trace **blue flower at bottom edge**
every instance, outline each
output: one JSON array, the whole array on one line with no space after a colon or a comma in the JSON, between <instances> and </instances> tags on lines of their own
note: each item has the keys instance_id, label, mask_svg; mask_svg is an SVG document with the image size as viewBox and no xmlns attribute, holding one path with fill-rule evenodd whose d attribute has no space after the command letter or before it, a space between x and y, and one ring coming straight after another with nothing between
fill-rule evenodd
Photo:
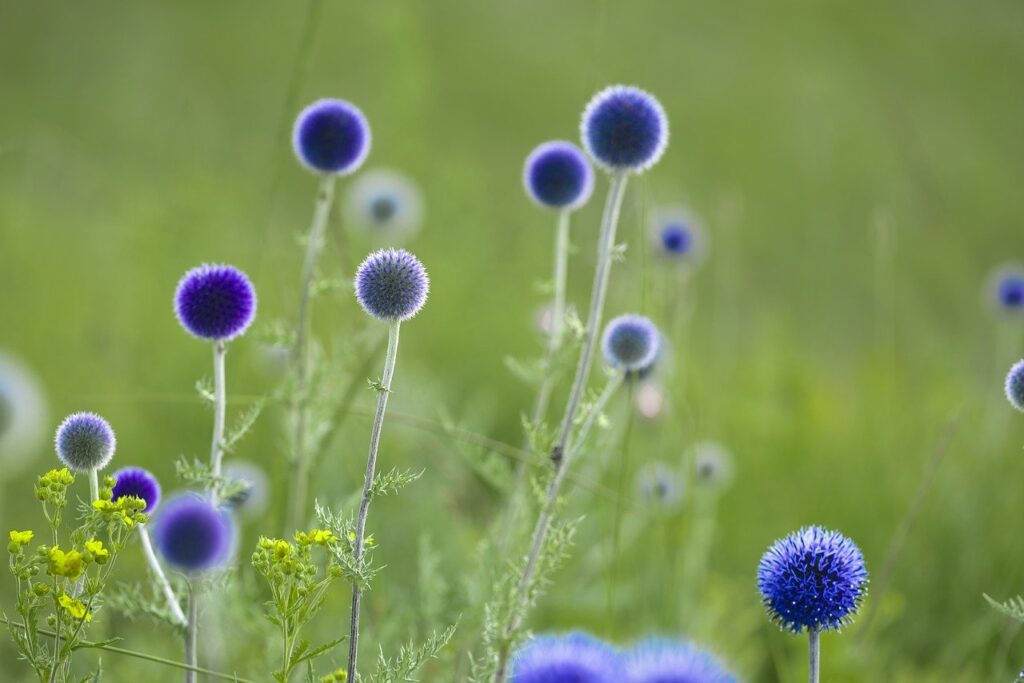
<instances>
[{"instance_id":1,"label":"blue flower at bottom edge","mask_svg":"<svg viewBox=\"0 0 1024 683\"><path fill-rule=\"evenodd\" d=\"M735 683L737 679L725 670L713 655L688 642L657 639L652 639L641 642L625 654L626 682L631 683Z\"/></svg>"},{"instance_id":2,"label":"blue flower at bottom edge","mask_svg":"<svg viewBox=\"0 0 1024 683\"><path fill-rule=\"evenodd\" d=\"M615 649L586 634L577 632L559 636L548 635L535 637L520 648L513 656L510 683L621 683L624 679L621 659Z\"/></svg>"}]
</instances>

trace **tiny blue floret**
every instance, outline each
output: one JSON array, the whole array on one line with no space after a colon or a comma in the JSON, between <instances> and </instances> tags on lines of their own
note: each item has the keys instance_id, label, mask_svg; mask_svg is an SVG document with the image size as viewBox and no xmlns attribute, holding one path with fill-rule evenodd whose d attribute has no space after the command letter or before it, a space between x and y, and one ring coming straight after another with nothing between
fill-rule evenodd
<instances>
[{"instance_id":1,"label":"tiny blue floret","mask_svg":"<svg viewBox=\"0 0 1024 683\"><path fill-rule=\"evenodd\" d=\"M360 167L369 153L371 141L371 132L368 122L360 110L349 102L337 99L321 99L311 104L300 112L294 125L292 139L294 151L301 163L317 173L343 175L350 174Z\"/></svg>"},{"instance_id":2,"label":"tiny blue floret","mask_svg":"<svg viewBox=\"0 0 1024 683\"><path fill-rule=\"evenodd\" d=\"M1005 385L1005 393L1009 401L1017 410L1024 411L1024 360L1021 360L1012 366L1006 378Z\"/></svg>"},{"instance_id":3,"label":"tiny blue floret","mask_svg":"<svg viewBox=\"0 0 1024 683\"><path fill-rule=\"evenodd\" d=\"M426 301L429 289L429 280L425 268L417 258L406 250L389 248L371 253L359 267L355 276L355 291L358 302L368 314L382 321L397 322L408 320L420 310Z\"/></svg>"},{"instance_id":4,"label":"tiny blue floret","mask_svg":"<svg viewBox=\"0 0 1024 683\"><path fill-rule=\"evenodd\" d=\"M778 625L795 633L805 630L837 630L851 621L866 594L868 579L863 554L853 541L839 533L816 526L803 528L775 542L762 557L758 569L758 587L770 616Z\"/></svg>"},{"instance_id":5,"label":"tiny blue floret","mask_svg":"<svg viewBox=\"0 0 1024 683\"><path fill-rule=\"evenodd\" d=\"M244 333L254 319L257 303L255 289L246 274L232 266L204 264L189 271L183 276L177 287L174 299L175 312L180 323L194 337L215 341L228 341Z\"/></svg>"},{"instance_id":6,"label":"tiny blue floret","mask_svg":"<svg viewBox=\"0 0 1024 683\"><path fill-rule=\"evenodd\" d=\"M123 496L130 496L139 498L145 501L146 505L142 512L150 515L159 503L161 492L161 488L155 476L147 470L139 467L128 467L117 471L112 475L115 480L115 484L112 490L112 502Z\"/></svg>"},{"instance_id":7,"label":"tiny blue floret","mask_svg":"<svg viewBox=\"0 0 1024 683\"><path fill-rule=\"evenodd\" d=\"M602 339L602 351L608 364L614 368L618 368L631 372L635 372L650 368L658 356L660 341L660 335L656 326L645 316L626 314L613 319L607 324Z\"/></svg>"},{"instance_id":8,"label":"tiny blue floret","mask_svg":"<svg viewBox=\"0 0 1024 683\"><path fill-rule=\"evenodd\" d=\"M87 472L91 470L101 470L107 466L112 458L116 447L116 440L114 432L108 422L97 414L86 412L80 412L68 416L58 428L55 437L55 449L60 460L70 469L77 472Z\"/></svg>"},{"instance_id":9,"label":"tiny blue floret","mask_svg":"<svg viewBox=\"0 0 1024 683\"><path fill-rule=\"evenodd\" d=\"M594 175L592 168L584 153L576 145L563 141L552 141L541 144L530 153L524 165L523 178L524 186L529 197L540 206L562 210L574 210L583 206L589 199L593 191Z\"/></svg>"},{"instance_id":10,"label":"tiny blue floret","mask_svg":"<svg viewBox=\"0 0 1024 683\"><path fill-rule=\"evenodd\" d=\"M641 89L622 85L609 87L596 94L584 111L581 124L581 134L584 147L598 165L609 171L626 171L637 173L645 171L658 161L667 147L669 135L668 121L663 108L656 98Z\"/></svg>"},{"instance_id":11,"label":"tiny blue floret","mask_svg":"<svg viewBox=\"0 0 1024 683\"><path fill-rule=\"evenodd\" d=\"M571 633L559 636L547 635L535 637L520 648L513 656L510 683L620 683L624 680L621 659L615 649L584 633Z\"/></svg>"},{"instance_id":12,"label":"tiny blue floret","mask_svg":"<svg viewBox=\"0 0 1024 683\"><path fill-rule=\"evenodd\" d=\"M190 494L181 494L165 503L153 526L154 543L168 564L182 571L192 573L212 569L226 560L230 552L233 536L233 525L227 514L213 505L209 500Z\"/></svg>"},{"instance_id":13,"label":"tiny blue floret","mask_svg":"<svg viewBox=\"0 0 1024 683\"><path fill-rule=\"evenodd\" d=\"M725 669L712 654L688 642L657 639L651 639L641 642L625 653L626 683L734 683L737 679Z\"/></svg>"}]
</instances>

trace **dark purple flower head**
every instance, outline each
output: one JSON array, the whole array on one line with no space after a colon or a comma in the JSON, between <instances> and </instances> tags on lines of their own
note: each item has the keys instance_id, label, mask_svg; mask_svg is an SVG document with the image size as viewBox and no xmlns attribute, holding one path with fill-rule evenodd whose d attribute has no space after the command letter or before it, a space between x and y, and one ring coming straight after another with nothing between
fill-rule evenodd
<instances>
[{"instance_id":1,"label":"dark purple flower head","mask_svg":"<svg viewBox=\"0 0 1024 683\"><path fill-rule=\"evenodd\" d=\"M1010 273L1003 276L997 284L997 294L1000 305L1007 309L1017 310L1024 309L1024 276L1014 273Z\"/></svg>"},{"instance_id":2,"label":"dark purple flower head","mask_svg":"<svg viewBox=\"0 0 1024 683\"><path fill-rule=\"evenodd\" d=\"M292 138L294 151L301 163L317 173L344 175L352 173L360 167L369 153L371 141L371 132L368 122L360 110L349 102L336 99L321 99L311 104L300 112L294 125Z\"/></svg>"},{"instance_id":3,"label":"dark purple flower head","mask_svg":"<svg viewBox=\"0 0 1024 683\"><path fill-rule=\"evenodd\" d=\"M681 256L690 253L694 246L694 235L689 225L685 223L676 221L671 221L662 226L660 237L661 247L669 254L677 256Z\"/></svg>"},{"instance_id":4,"label":"dark purple flower head","mask_svg":"<svg viewBox=\"0 0 1024 683\"><path fill-rule=\"evenodd\" d=\"M429 287L428 275L421 262L412 254L402 249L389 248L371 253L360 266L355 276L355 289L357 300L366 312L377 319L389 322L404 321L414 316L423 306L427 298Z\"/></svg>"},{"instance_id":5,"label":"dark purple flower head","mask_svg":"<svg viewBox=\"0 0 1024 683\"><path fill-rule=\"evenodd\" d=\"M736 678L725 670L713 655L688 642L657 639L642 641L625 654L626 683L735 683Z\"/></svg>"},{"instance_id":6,"label":"dark purple flower head","mask_svg":"<svg viewBox=\"0 0 1024 683\"><path fill-rule=\"evenodd\" d=\"M586 107L581 121L581 133L584 147L597 164L609 171L629 171L639 174L654 165L660 158L667 146L669 134L668 121L661 104L650 94L637 88L628 86L611 86L599 92Z\"/></svg>"},{"instance_id":7,"label":"dark purple flower head","mask_svg":"<svg viewBox=\"0 0 1024 683\"><path fill-rule=\"evenodd\" d=\"M621 658L613 648L584 633L573 633L560 636L538 636L526 643L513 656L510 683L619 683L623 680Z\"/></svg>"},{"instance_id":8,"label":"dark purple flower head","mask_svg":"<svg viewBox=\"0 0 1024 683\"><path fill-rule=\"evenodd\" d=\"M182 326L195 337L216 341L228 341L244 333L255 317L257 302L255 289L246 274L232 266L204 264L187 272L179 282L174 299L175 312Z\"/></svg>"},{"instance_id":9,"label":"dark purple flower head","mask_svg":"<svg viewBox=\"0 0 1024 683\"><path fill-rule=\"evenodd\" d=\"M167 563L181 571L190 573L199 572L213 568L225 561L230 553L234 530L230 517L206 499L190 494L184 494L173 498L165 503L153 526L154 541Z\"/></svg>"},{"instance_id":10,"label":"dark purple flower head","mask_svg":"<svg viewBox=\"0 0 1024 683\"><path fill-rule=\"evenodd\" d=\"M657 327L647 318L643 316L626 314L613 319L606 326L602 340L602 350L608 364L614 368L620 368L630 372L639 371L650 367L657 357L659 351L660 337Z\"/></svg>"},{"instance_id":11,"label":"dark purple flower head","mask_svg":"<svg viewBox=\"0 0 1024 683\"><path fill-rule=\"evenodd\" d=\"M159 483L155 476L147 470L137 467L126 467L114 473L115 484L112 490L112 502L123 496L130 496L139 498L145 501L146 507L141 511L149 515L155 509L159 502L161 491Z\"/></svg>"},{"instance_id":12,"label":"dark purple flower head","mask_svg":"<svg viewBox=\"0 0 1024 683\"><path fill-rule=\"evenodd\" d=\"M101 470L108 465L114 454L116 443L115 435L108 422L97 414L86 412L80 412L68 416L58 428L55 437L55 448L59 459L71 470L84 473L94 469Z\"/></svg>"},{"instance_id":13,"label":"dark purple flower head","mask_svg":"<svg viewBox=\"0 0 1024 683\"><path fill-rule=\"evenodd\" d=\"M1024 411L1024 360L1021 360L1012 366L1007 376L1005 383L1005 392L1009 401L1017 410Z\"/></svg>"},{"instance_id":14,"label":"dark purple flower head","mask_svg":"<svg viewBox=\"0 0 1024 683\"><path fill-rule=\"evenodd\" d=\"M771 618L782 627L796 633L805 629L837 630L851 621L866 593L868 578L863 555L855 543L840 533L815 526L803 528L778 541L769 548L761 559L758 570L758 587Z\"/></svg>"},{"instance_id":15,"label":"dark purple flower head","mask_svg":"<svg viewBox=\"0 0 1024 683\"><path fill-rule=\"evenodd\" d=\"M534 202L544 207L565 210L574 210L583 206L589 199L593 191L594 179L593 171L584 153L572 143L561 141L545 142L533 150L527 158L524 166L523 181L527 193Z\"/></svg>"}]
</instances>

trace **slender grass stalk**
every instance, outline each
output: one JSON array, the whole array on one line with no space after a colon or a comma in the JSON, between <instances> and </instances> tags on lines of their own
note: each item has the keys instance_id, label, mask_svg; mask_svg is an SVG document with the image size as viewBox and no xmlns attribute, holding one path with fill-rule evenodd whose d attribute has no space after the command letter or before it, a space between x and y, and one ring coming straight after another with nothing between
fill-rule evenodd
<instances>
[{"instance_id":1,"label":"slender grass stalk","mask_svg":"<svg viewBox=\"0 0 1024 683\"><path fill-rule=\"evenodd\" d=\"M296 327L295 345L293 351L296 384L295 389L293 449L293 458L295 470L292 484L291 505L285 532L299 528L305 510L309 476L310 458L306 445L306 433L308 426L309 394L309 338L312 290L318 257L324 242L324 235L332 204L337 175L329 174L323 177L318 191L313 218L307 240L306 251L302 274L302 287Z\"/></svg>"},{"instance_id":2,"label":"slender grass stalk","mask_svg":"<svg viewBox=\"0 0 1024 683\"><path fill-rule=\"evenodd\" d=\"M195 584L190 579L189 586L188 615L185 636L185 656L187 667L185 674L185 683L196 683L196 672L198 661L197 647L198 619L198 598Z\"/></svg>"},{"instance_id":3,"label":"slender grass stalk","mask_svg":"<svg viewBox=\"0 0 1024 683\"><path fill-rule=\"evenodd\" d=\"M379 446L385 412L395 369L399 341L400 321L395 321L390 324L388 345L383 374L378 392L377 406L372 428L363 489L356 524L354 546L354 557L357 565L361 562L363 553L365 526L369 508ZM353 582L352 591L349 651L347 672L349 681L357 681L357 667L361 590L357 583Z\"/></svg>"},{"instance_id":4,"label":"slender grass stalk","mask_svg":"<svg viewBox=\"0 0 1024 683\"><path fill-rule=\"evenodd\" d=\"M98 471L94 468L89 470L90 497L90 501L95 503L99 498L99 490Z\"/></svg>"},{"instance_id":5,"label":"slender grass stalk","mask_svg":"<svg viewBox=\"0 0 1024 683\"><path fill-rule=\"evenodd\" d=\"M163 591L169 607L176 621L183 627L187 627L188 621L172 588L156 556L146 524L139 524L139 535L146 558Z\"/></svg>"},{"instance_id":6,"label":"slender grass stalk","mask_svg":"<svg viewBox=\"0 0 1024 683\"><path fill-rule=\"evenodd\" d=\"M219 497L219 485L217 481L221 475L222 467L226 404L226 379L225 366L226 344L223 340L213 342L214 390L214 419L211 449L211 498L216 505Z\"/></svg>"},{"instance_id":7,"label":"slender grass stalk","mask_svg":"<svg viewBox=\"0 0 1024 683\"><path fill-rule=\"evenodd\" d=\"M820 679L819 668L820 670L820 629L814 628L808 630L809 648L809 683L819 683Z\"/></svg>"}]
</instances>

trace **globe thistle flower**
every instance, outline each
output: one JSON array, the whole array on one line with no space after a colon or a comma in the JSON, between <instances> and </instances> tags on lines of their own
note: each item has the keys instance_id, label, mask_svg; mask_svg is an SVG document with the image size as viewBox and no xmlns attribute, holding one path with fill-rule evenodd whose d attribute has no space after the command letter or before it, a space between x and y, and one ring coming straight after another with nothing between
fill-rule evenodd
<instances>
[{"instance_id":1,"label":"globe thistle flower","mask_svg":"<svg viewBox=\"0 0 1024 683\"><path fill-rule=\"evenodd\" d=\"M997 291L999 303L1004 307L1008 309L1019 309L1024 308L1024 277L1016 274L1010 274L1003 278L999 283Z\"/></svg>"},{"instance_id":2,"label":"globe thistle flower","mask_svg":"<svg viewBox=\"0 0 1024 683\"><path fill-rule=\"evenodd\" d=\"M269 482L266 474L261 467L252 462L237 460L233 460L224 466L223 472L225 479L236 484L233 488L234 492L225 499L225 504L242 516L249 519L261 517L269 505Z\"/></svg>"},{"instance_id":3,"label":"globe thistle flower","mask_svg":"<svg viewBox=\"0 0 1024 683\"><path fill-rule=\"evenodd\" d=\"M233 543L233 526L228 516L205 499L188 493L173 498L165 503L153 526L154 543L168 564L186 573L195 573L214 568L228 559Z\"/></svg>"},{"instance_id":4,"label":"globe thistle flower","mask_svg":"<svg viewBox=\"0 0 1024 683\"><path fill-rule=\"evenodd\" d=\"M688 642L659 639L652 639L641 642L625 653L626 683L734 683L737 679L725 670L721 663L710 653Z\"/></svg>"},{"instance_id":5,"label":"globe thistle flower","mask_svg":"<svg viewBox=\"0 0 1024 683\"><path fill-rule=\"evenodd\" d=\"M585 149L598 165L608 171L624 171L640 173L654 165L661 157L668 144L669 132L668 120L661 105L655 97L638 88L618 85L609 87L597 93L586 107L581 121L581 135Z\"/></svg>"},{"instance_id":6,"label":"globe thistle flower","mask_svg":"<svg viewBox=\"0 0 1024 683\"><path fill-rule=\"evenodd\" d=\"M570 681L574 683L617 683L622 681L622 667L619 655L613 648L586 634L577 632L559 636L549 635L535 637L520 648L513 656L510 683L560 683Z\"/></svg>"},{"instance_id":7,"label":"globe thistle flower","mask_svg":"<svg viewBox=\"0 0 1024 683\"><path fill-rule=\"evenodd\" d=\"M0 351L0 463L6 475L11 475L25 463L28 458L41 444L46 436L48 422L46 400L39 382L30 368L12 356Z\"/></svg>"},{"instance_id":8,"label":"globe thistle flower","mask_svg":"<svg viewBox=\"0 0 1024 683\"><path fill-rule=\"evenodd\" d=\"M694 445L693 449L694 459L694 474L696 485L716 489L724 489L731 483L734 475L733 458L727 449L718 442L710 441L701 441Z\"/></svg>"},{"instance_id":9,"label":"globe thistle flower","mask_svg":"<svg viewBox=\"0 0 1024 683\"><path fill-rule=\"evenodd\" d=\"M357 170L365 160L369 152L371 143L371 132L368 122L360 110L349 102L337 99L322 99L312 103L300 112L294 124L292 138L294 152L301 163L315 172L324 174L347 175Z\"/></svg>"},{"instance_id":10,"label":"globe thistle flower","mask_svg":"<svg viewBox=\"0 0 1024 683\"><path fill-rule=\"evenodd\" d=\"M589 199L592 193L594 184L594 174L589 162L584 154L577 146L565 141L552 141L541 144L530 152L524 164L523 181L528 196L538 205L547 208L572 211L582 207Z\"/></svg>"},{"instance_id":11,"label":"globe thistle flower","mask_svg":"<svg viewBox=\"0 0 1024 683\"><path fill-rule=\"evenodd\" d=\"M656 251L668 260L679 263L698 264L703 258L706 251L706 239L700 223L686 208L679 206L668 206L653 212L650 228Z\"/></svg>"},{"instance_id":12,"label":"globe thistle flower","mask_svg":"<svg viewBox=\"0 0 1024 683\"><path fill-rule=\"evenodd\" d=\"M214 341L229 341L244 333L255 317L257 302L255 289L245 273L229 265L211 265L205 264L187 271L178 284L174 299L174 305L177 318L186 331L198 338Z\"/></svg>"},{"instance_id":13,"label":"globe thistle flower","mask_svg":"<svg viewBox=\"0 0 1024 683\"><path fill-rule=\"evenodd\" d=\"M71 470L82 473L101 470L107 466L113 457L116 446L116 437L109 423L99 415L87 412L79 412L68 416L57 429L55 437L55 447L58 458Z\"/></svg>"},{"instance_id":14,"label":"globe thistle flower","mask_svg":"<svg viewBox=\"0 0 1024 683\"><path fill-rule=\"evenodd\" d=\"M1018 410L1024 411L1024 360L1021 360L1012 366L1007 376L1005 383L1005 393L1011 405Z\"/></svg>"},{"instance_id":15,"label":"globe thistle flower","mask_svg":"<svg viewBox=\"0 0 1024 683\"><path fill-rule=\"evenodd\" d=\"M429 278L421 262L413 255L405 250L389 248L371 253L359 267L355 276L355 291L358 302L369 315L382 321L399 322L407 320L415 316L425 303L429 289Z\"/></svg>"},{"instance_id":16,"label":"globe thistle flower","mask_svg":"<svg viewBox=\"0 0 1024 683\"><path fill-rule=\"evenodd\" d=\"M418 230L423 219L423 205L420 193L415 183L403 174L387 169L375 169L362 174L353 182L346 196L345 205L346 222L373 237L393 239L406 236Z\"/></svg>"},{"instance_id":17,"label":"globe thistle flower","mask_svg":"<svg viewBox=\"0 0 1024 683\"><path fill-rule=\"evenodd\" d=\"M660 337L657 327L645 316L626 314L613 319L607 324L602 339L602 351L608 364L612 367L634 372L650 368L657 357L659 351Z\"/></svg>"},{"instance_id":18,"label":"globe thistle flower","mask_svg":"<svg viewBox=\"0 0 1024 683\"><path fill-rule=\"evenodd\" d=\"M986 279L982 292L984 305L996 314L1012 316L1017 316L1024 313L1024 264L1016 263L1003 263L992 269Z\"/></svg>"},{"instance_id":19,"label":"globe thistle flower","mask_svg":"<svg viewBox=\"0 0 1024 683\"><path fill-rule=\"evenodd\" d=\"M637 474L636 487L641 499L655 512L661 514L670 514L678 509L683 499L683 485L681 479L676 471L665 463L659 462L651 462L642 467Z\"/></svg>"},{"instance_id":20,"label":"globe thistle flower","mask_svg":"<svg viewBox=\"0 0 1024 683\"><path fill-rule=\"evenodd\" d=\"M147 504L141 512L149 515L155 509L159 502L161 494L161 488L155 476L147 470L139 467L127 467L119 470L112 475L115 481L112 491L111 502L115 502L122 496L132 496L142 499Z\"/></svg>"},{"instance_id":21,"label":"globe thistle flower","mask_svg":"<svg viewBox=\"0 0 1024 683\"><path fill-rule=\"evenodd\" d=\"M868 578L863 555L855 543L840 533L815 526L803 528L775 542L762 557L758 569L758 587L770 616L778 625L795 633L803 631L837 630L851 621L866 594Z\"/></svg>"}]
</instances>

